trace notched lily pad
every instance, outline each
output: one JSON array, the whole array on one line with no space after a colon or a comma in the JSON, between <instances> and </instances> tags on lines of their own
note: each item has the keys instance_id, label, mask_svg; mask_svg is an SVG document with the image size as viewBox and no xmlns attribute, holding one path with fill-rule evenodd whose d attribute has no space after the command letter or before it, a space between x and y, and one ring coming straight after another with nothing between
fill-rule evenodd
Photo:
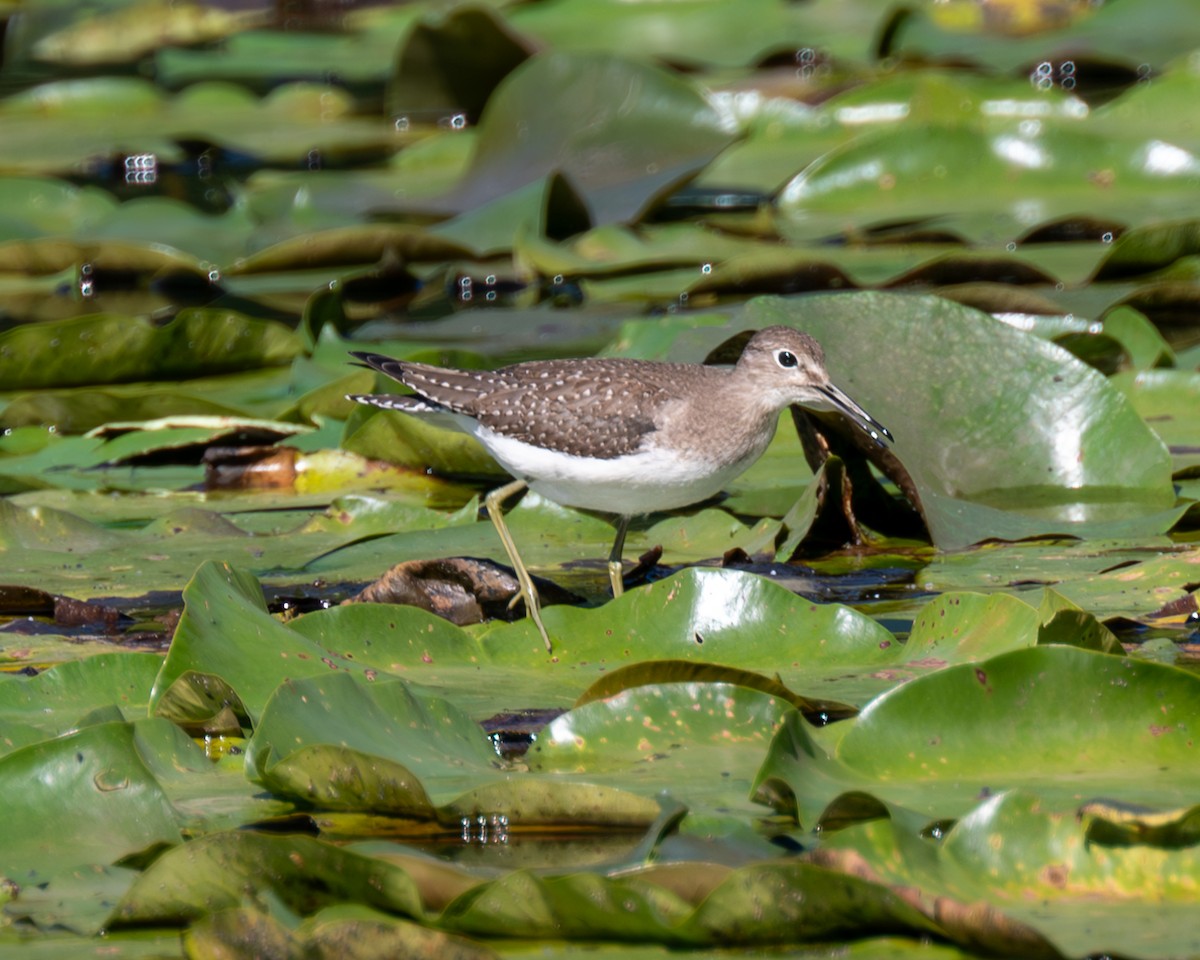
<instances>
[{"instance_id":1,"label":"notched lily pad","mask_svg":"<svg viewBox=\"0 0 1200 960\"><path fill-rule=\"evenodd\" d=\"M169 720L193 736L241 736L243 727L250 725L249 715L234 689L219 676L188 670L173 681L157 702L154 709L155 715Z\"/></svg>"},{"instance_id":2,"label":"notched lily pad","mask_svg":"<svg viewBox=\"0 0 1200 960\"><path fill-rule=\"evenodd\" d=\"M499 83L534 52L534 45L513 31L497 14L487 7L461 7L451 9L443 15L427 17L410 30L398 52L397 66L387 90L387 108L391 116L419 123L434 123L460 114L467 123L477 123L487 100Z\"/></svg>"},{"instance_id":3,"label":"notched lily pad","mask_svg":"<svg viewBox=\"0 0 1200 960\"><path fill-rule=\"evenodd\" d=\"M470 210L527 185L557 169L585 199L596 223L634 220L669 189L693 175L734 139L732 132L695 86L678 77L638 62L605 55L550 52L531 57L502 81L489 101L480 122L475 157L462 183L441 204L452 211Z\"/></svg>"}]
</instances>

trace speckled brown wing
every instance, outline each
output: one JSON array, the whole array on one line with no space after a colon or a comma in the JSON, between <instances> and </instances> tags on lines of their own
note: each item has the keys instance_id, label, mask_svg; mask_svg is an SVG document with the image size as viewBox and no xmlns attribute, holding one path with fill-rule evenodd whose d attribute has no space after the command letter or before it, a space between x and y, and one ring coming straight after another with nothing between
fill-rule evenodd
<instances>
[{"instance_id":1,"label":"speckled brown wing","mask_svg":"<svg viewBox=\"0 0 1200 960\"><path fill-rule=\"evenodd\" d=\"M658 427L647 411L655 411L670 395L664 388L673 365L625 361L617 365L603 358L571 361L540 361L515 365L495 371L463 371L403 363L399 379L425 398L458 413L467 414L498 434L551 450L570 454L611 459L635 452Z\"/></svg>"}]
</instances>

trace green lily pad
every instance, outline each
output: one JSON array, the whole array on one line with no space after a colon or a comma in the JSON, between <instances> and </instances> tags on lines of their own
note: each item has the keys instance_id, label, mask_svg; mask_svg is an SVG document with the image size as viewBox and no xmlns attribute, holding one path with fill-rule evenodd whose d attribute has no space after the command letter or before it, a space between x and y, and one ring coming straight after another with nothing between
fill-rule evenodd
<instances>
[{"instance_id":1,"label":"green lily pad","mask_svg":"<svg viewBox=\"0 0 1200 960\"><path fill-rule=\"evenodd\" d=\"M471 889L449 905L440 918L443 927L469 934L528 938L613 939L662 942L678 946L786 944L846 936L853 929L903 931L917 935L938 931L938 926L892 891L868 881L802 863L765 862L725 874L714 887L696 891L694 882L686 892L705 898L695 904L665 882L660 885L654 872L611 879L582 873L541 878L522 871ZM692 870L711 869L711 865L692 865Z\"/></svg>"},{"instance_id":2,"label":"green lily pad","mask_svg":"<svg viewBox=\"0 0 1200 960\"><path fill-rule=\"evenodd\" d=\"M1036 642L1039 623L1038 612L1022 600L1006 595L985 596L967 593L951 593L932 599L914 620L906 649L912 660L923 665L942 665L982 659Z\"/></svg>"},{"instance_id":3,"label":"green lily pad","mask_svg":"<svg viewBox=\"0 0 1200 960\"><path fill-rule=\"evenodd\" d=\"M55 874L40 884L21 888L18 897L6 908L6 918L17 922L6 925L0 936L16 927L23 935L18 941L19 947L27 952L43 951L50 956L65 956L72 950L80 950L80 935L99 938L111 907L129 887L137 876L137 870L125 867L91 865L82 869L78 867ZM156 957L160 955L140 944L127 942L114 947L114 957ZM150 946L173 948L164 937L147 938L143 934L142 941L150 940ZM36 927L40 935L31 937L30 925Z\"/></svg>"},{"instance_id":4,"label":"green lily pad","mask_svg":"<svg viewBox=\"0 0 1200 960\"><path fill-rule=\"evenodd\" d=\"M1176 804L1195 790L1195 740L1190 725L1200 693L1200 679L1174 668L1067 647L1043 646L1007 653L985 661L954 666L896 688L871 702L857 718L825 731L811 732L798 720L789 717L758 777L759 795L793 810L809 825L836 795L852 789L919 811L931 818L958 816L984 796L1023 786L1058 804L1079 803L1097 796L1144 804ZM1019 754L1007 749L1014 740L1029 746ZM1041 696L1043 688L1054 688L1054 697Z\"/></svg>"},{"instance_id":5,"label":"green lily pad","mask_svg":"<svg viewBox=\"0 0 1200 960\"><path fill-rule=\"evenodd\" d=\"M1196 7L1188 0L1169 0L1157 4L1148 16L1118 5L1100 7L1049 32L1036 31L1028 36L1007 36L999 30L985 29L983 19L975 18L975 30L963 30L951 15L941 16L938 10L903 9L891 26L880 54L936 60L942 56L952 56L958 62L972 62L996 72L1011 72L1021 68L1032 68L1042 61L1056 63L1080 61L1122 65L1132 72L1144 64L1157 68L1200 45L1200 36L1190 18Z\"/></svg>"},{"instance_id":6,"label":"green lily pad","mask_svg":"<svg viewBox=\"0 0 1200 960\"><path fill-rule=\"evenodd\" d=\"M181 839L176 813L136 747L134 726L123 723L102 723L63 737L26 746L0 758L0 787L7 799L8 814L0 828L0 838L5 850L5 873L19 883L43 881L62 869L90 863L105 864L158 845L178 843ZM71 824L71 844L62 844L60 833L50 824Z\"/></svg>"},{"instance_id":7,"label":"green lily pad","mask_svg":"<svg viewBox=\"0 0 1200 960\"><path fill-rule=\"evenodd\" d=\"M488 102L480 122L475 157L462 183L443 201L447 208L458 211L476 208L558 170L584 199L596 224L634 219L664 192L695 173L734 138L696 87L680 78L636 61L595 54L569 55L553 52L537 54L517 68L502 81Z\"/></svg>"},{"instance_id":8,"label":"green lily pad","mask_svg":"<svg viewBox=\"0 0 1200 960\"><path fill-rule=\"evenodd\" d=\"M138 318L100 315L52 324L22 326L0 333L0 381L10 390L116 382L161 377L222 373L289 362L302 350L297 337L280 324L257 320L226 311L194 308L181 311L173 321L159 327ZM26 358L36 355L52 356L54 360L30 366Z\"/></svg>"},{"instance_id":9,"label":"green lily pad","mask_svg":"<svg viewBox=\"0 0 1200 960\"><path fill-rule=\"evenodd\" d=\"M460 114L468 123L477 121L488 98L502 79L532 54L534 46L526 39L513 32L501 18L486 7L461 7L447 12L445 16L426 19L416 25L406 36L397 59L396 70L388 87L387 108L391 116L406 118L410 122L436 123Z\"/></svg>"},{"instance_id":10,"label":"green lily pad","mask_svg":"<svg viewBox=\"0 0 1200 960\"><path fill-rule=\"evenodd\" d=\"M1196 551L1172 550L1171 541L1165 537L1150 541L1037 541L1009 544L985 544L971 551L934 556L921 572L922 587L935 591L999 589L1030 592L1040 586L1049 586L1082 608L1103 619L1119 616L1140 620L1185 596L1187 583L1195 576Z\"/></svg>"},{"instance_id":11,"label":"green lily pad","mask_svg":"<svg viewBox=\"0 0 1200 960\"><path fill-rule=\"evenodd\" d=\"M481 729L449 703L396 680L360 684L350 677L309 678L281 687L269 702L247 753L248 772L276 794L320 810L374 812L414 825L418 836L432 830L461 835L489 823L501 833L539 827L643 829L659 815L659 804L629 791L556 777L532 777L502 765ZM331 714L343 722L332 728L328 721Z\"/></svg>"},{"instance_id":12,"label":"green lily pad","mask_svg":"<svg viewBox=\"0 0 1200 960\"><path fill-rule=\"evenodd\" d=\"M746 798L757 767L785 713L793 709L786 699L756 690L719 682L667 683L639 686L576 708L550 722L526 756L534 771L574 772L610 786L631 785L644 793L668 792L697 812L751 813Z\"/></svg>"},{"instance_id":13,"label":"green lily pad","mask_svg":"<svg viewBox=\"0 0 1200 960\"><path fill-rule=\"evenodd\" d=\"M566 177L556 171L464 212L432 228L430 232L449 241L461 243L469 248L477 259L490 259L513 250L515 260L519 255L515 251L522 238L531 234L557 237L577 233L592 226L592 217L583 198Z\"/></svg>"},{"instance_id":14,"label":"green lily pad","mask_svg":"<svg viewBox=\"0 0 1200 960\"><path fill-rule=\"evenodd\" d=\"M163 48L154 56L155 72L159 83L171 89L179 89L203 81L230 81L260 92L274 89L282 76L322 85L333 75L352 88L382 90L393 65L397 39L422 12L420 6L405 6L394 11L390 21L379 19L370 29L329 31L257 30L235 34L219 47L208 49Z\"/></svg>"},{"instance_id":15,"label":"green lily pad","mask_svg":"<svg viewBox=\"0 0 1200 960\"><path fill-rule=\"evenodd\" d=\"M1134 370L1144 370L1156 367L1169 367L1175 364L1175 353L1155 326L1141 312L1125 307L1119 307L1104 315L1104 333L1118 341L1129 357L1129 367Z\"/></svg>"},{"instance_id":16,"label":"green lily pad","mask_svg":"<svg viewBox=\"0 0 1200 960\"><path fill-rule=\"evenodd\" d=\"M887 5L869 2L816 2L798 8L778 0L754 0L749 4L728 0L690 0L682 4L672 0L641 3L631 6L612 0L597 3L569 0L545 7L517 8L508 15L513 25L557 49L590 51L599 50L694 66L746 66L782 52L792 56L802 49L823 56L832 51L837 56L865 61L870 57L864 24L874 22Z\"/></svg>"},{"instance_id":17,"label":"green lily pad","mask_svg":"<svg viewBox=\"0 0 1200 960\"><path fill-rule=\"evenodd\" d=\"M475 714L477 704L511 708L495 690L480 687L480 677L520 676L527 705L569 705L601 673L618 666L647 659L684 659L724 664L781 676L790 689L809 696L846 697L833 679L852 673L856 685L863 682L854 669L867 673L896 660L902 650L890 632L847 607L811 603L764 579L736 572L689 569L668 579L629 592L599 611L552 606L542 612L556 650L548 656L539 635L528 621L492 626L476 640L445 623L436 630L413 631L419 611L378 605L352 605L306 615L292 627L328 650L345 650L346 637L371 635L380 655L391 657L394 671L423 684L453 691L454 699Z\"/></svg>"},{"instance_id":18,"label":"green lily pad","mask_svg":"<svg viewBox=\"0 0 1200 960\"><path fill-rule=\"evenodd\" d=\"M367 858L304 836L274 836L245 832L226 832L198 839L162 855L141 875L110 914L111 925L174 925L221 910L240 906L250 890L259 896L273 894L297 913L311 913L325 905L345 901L360 903L418 919L424 914L417 887L406 872L379 859Z\"/></svg>"},{"instance_id":19,"label":"green lily pad","mask_svg":"<svg viewBox=\"0 0 1200 960\"><path fill-rule=\"evenodd\" d=\"M366 471L372 487L390 486L402 490L394 499L371 496L346 496L333 501L320 515L311 511L328 503L328 494L318 495L307 511L275 512L276 499L264 492L257 503L224 498L219 492L163 502L165 513L145 505L131 514L113 506L94 505L94 522L68 511L33 503L28 508L0 500L0 552L12 553L5 572L10 584L37 583L40 588L82 599L183 588L202 561L216 553L260 573L272 572L277 582L299 583L307 579L306 563L358 540L375 538L401 527L418 530L426 540L437 527L474 522L476 510L472 505L454 514L411 504L411 499L424 500L441 485L413 475ZM296 456L292 484L298 492L353 488L364 462L351 456ZM82 565L64 564L64 556L88 557ZM384 564L362 577L379 576L388 564ZM109 524L136 525L139 529L114 529ZM221 509L236 513L230 520Z\"/></svg>"},{"instance_id":20,"label":"green lily pad","mask_svg":"<svg viewBox=\"0 0 1200 960\"><path fill-rule=\"evenodd\" d=\"M1066 957L1103 952L1122 956L1165 957L1185 955L1195 949L1196 935L1187 913L1194 903L1198 868L1193 847L1155 841L1148 833L1102 839L1096 829L1111 814L1125 819L1166 820L1183 811L1129 810L1122 816L1115 804L1062 808L1032 791L1016 789L983 800L954 824L941 828L938 842L916 834L910 814L893 806L874 811L878 819L824 832L821 862L871 869L891 886L919 890L924 898L947 896L977 902L984 898L1043 934Z\"/></svg>"},{"instance_id":21,"label":"green lily pad","mask_svg":"<svg viewBox=\"0 0 1200 960\"><path fill-rule=\"evenodd\" d=\"M857 703L897 682L940 667L1039 643L1038 611L1019 600L964 594L933 603L905 646L883 628L841 606L813 604L766 580L732 571L689 570L663 581L633 591L599 611L552 607L543 612L556 651L548 661L537 632L526 621L490 627L476 642L448 625L405 641L406 634L423 622L415 610L377 605L350 605L301 617L293 627L329 650L345 650L345 636L370 635L376 638L375 658L391 657L392 671L447 692L471 711L512 707L477 685L480 675L508 676L511 670L525 674L521 684L532 705L568 705L601 674L621 665L653 659L687 660L776 675L792 690L811 700L837 699ZM547 672L531 675L524 666L533 663L548 663Z\"/></svg>"},{"instance_id":22,"label":"green lily pad","mask_svg":"<svg viewBox=\"0 0 1200 960\"><path fill-rule=\"evenodd\" d=\"M0 181L0 206L4 211L3 219L4 235L7 240L26 239L48 235L69 235L100 223L116 209L116 202L108 193L96 188L79 188L48 178L2 177Z\"/></svg>"},{"instance_id":23,"label":"green lily pad","mask_svg":"<svg viewBox=\"0 0 1200 960\"><path fill-rule=\"evenodd\" d=\"M525 235L519 238L518 255L545 276L593 277L644 271L652 267L662 268L689 265L700 267L741 255L762 255L769 252L774 246L760 241L723 235L691 223L675 224L650 224L637 229L617 224L599 226L558 245L541 236Z\"/></svg>"},{"instance_id":24,"label":"green lily pad","mask_svg":"<svg viewBox=\"0 0 1200 960\"><path fill-rule=\"evenodd\" d=\"M376 262L387 257L394 257L406 261L419 261L455 259L469 255L467 248L437 237L418 227L375 224L346 227L316 232L307 232L302 236L286 240L239 260L232 265L231 274L238 275L309 269L326 265L345 266Z\"/></svg>"},{"instance_id":25,"label":"green lily pad","mask_svg":"<svg viewBox=\"0 0 1200 960\"><path fill-rule=\"evenodd\" d=\"M1173 469L1177 472L1200 465L1200 451L1195 439L1200 435L1200 373L1184 370L1157 369L1119 374L1110 381L1127 396L1139 414L1167 446L1172 456Z\"/></svg>"},{"instance_id":26,"label":"green lily pad","mask_svg":"<svg viewBox=\"0 0 1200 960\"><path fill-rule=\"evenodd\" d=\"M134 421L173 416L238 416L243 412L232 406L215 403L186 392L149 389L139 385L131 390L116 388L105 390L82 389L69 391L26 393L6 405L0 419L8 428L53 424L57 429L69 434L81 434L112 421Z\"/></svg>"},{"instance_id":27,"label":"green lily pad","mask_svg":"<svg viewBox=\"0 0 1200 960\"><path fill-rule=\"evenodd\" d=\"M1156 844L1146 836L1105 844L1095 827L1103 818L1071 811L1055 812L1046 809L1040 796L1016 789L979 805L947 832L941 850L949 875L962 877L963 887L972 884L1006 900L1023 900L1032 890L1043 900L1083 899L1090 896L1117 899L1148 896L1166 900L1193 899L1200 884L1200 862L1193 844ZM997 834L1021 839L1021 850L1008 843L998 852L986 839Z\"/></svg>"},{"instance_id":28,"label":"green lily pad","mask_svg":"<svg viewBox=\"0 0 1200 960\"><path fill-rule=\"evenodd\" d=\"M188 671L213 674L232 684L252 719L257 720L273 690L284 680L344 669L360 674L369 667L355 663L347 656L337 656L313 644L268 614L258 582L251 576L225 565L208 562L200 567L184 592L185 610L150 697L150 708L153 712L172 684ZM251 661L258 663L256 669L246 670Z\"/></svg>"},{"instance_id":29,"label":"green lily pad","mask_svg":"<svg viewBox=\"0 0 1200 960\"><path fill-rule=\"evenodd\" d=\"M52 424L56 431L67 434L83 433L109 422L150 420L173 415L235 415L266 419L280 419L292 422L312 422L300 415L299 405L305 398L296 399L296 391L308 392L300 373L306 361L302 358L294 361L291 367L271 366L222 375L191 378L181 383L166 384L153 382L113 384L100 388L48 389L5 395L13 398L0 413L0 422L11 428ZM369 389L370 380L365 376L355 381L351 389Z\"/></svg>"},{"instance_id":30,"label":"green lily pad","mask_svg":"<svg viewBox=\"0 0 1200 960\"><path fill-rule=\"evenodd\" d=\"M0 683L0 721L31 721L51 736L68 732L92 711L115 704L126 720L146 716L150 686L161 665L161 657L155 654L139 653L107 653L72 662L62 663L29 678L15 678Z\"/></svg>"},{"instance_id":31,"label":"green lily pad","mask_svg":"<svg viewBox=\"0 0 1200 960\"><path fill-rule=\"evenodd\" d=\"M0 101L0 113L8 135L0 149L0 170L33 175L53 171L69 175L83 166L96 173L107 162L111 175L124 179L123 156L144 158L143 187L176 174L176 165L185 166L190 159L179 141L193 144L200 138L228 149L289 165L319 154L328 159L376 154L396 143L395 127L375 118L355 116L353 98L321 76L313 83L288 83L259 99L243 87L214 81L215 74L199 80L173 97L148 80L128 76L54 80ZM241 252L254 226L238 207L219 217L202 214L190 206L160 197L146 197L114 209L99 227L104 236L137 236L152 243L157 228L179 248L225 265ZM88 221L82 220L68 232L87 237ZM196 199L211 199L216 195L195 188ZM189 238L188 226L197 232Z\"/></svg>"},{"instance_id":32,"label":"green lily pad","mask_svg":"<svg viewBox=\"0 0 1200 960\"><path fill-rule=\"evenodd\" d=\"M305 800L327 809L351 809L431 816L432 812L419 782L434 784L441 803L492 774L497 765L496 754L478 726L449 702L400 680L383 678L363 684L347 673L305 678L280 686L266 705L247 750L247 767L253 776L284 795L303 794ZM319 746L335 747L343 757L349 750L371 760L360 767L357 776L313 776L312 771L318 761L314 751ZM399 803L388 799L397 791Z\"/></svg>"},{"instance_id":33,"label":"green lily pad","mask_svg":"<svg viewBox=\"0 0 1200 960\"><path fill-rule=\"evenodd\" d=\"M60 555L74 553L87 553L97 549L112 548L123 544L128 536L122 531L108 530L65 512L53 510L23 509L13 505L7 500L0 500L0 548L5 552L21 550L44 550ZM8 572L8 578L19 574L19 568Z\"/></svg>"},{"instance_id":34,"label":"green lily pad","mask_svg":"<svg viewBox=\"0 0 1200 960\"><path fill-rule=\"evenodd\" d=\"M1102 204L1107 214L1131 226L1176 214L1183 182L1200 168L1200 159L1183 149L1154 140L1147 142L1116 140L1073 129L993 134L958 127L924 123L863 135L815 161L785 185L777 200L782 230L793 239L813 240L848 229L862 229L889 222L919 221L933 214L933 223L972 242L1002 246L1013 242L1031 228ZM983 194L976 188L981 177L999 186Z\"/></svg>"},{"instance_id":35,"label":"green lily pad","mask_svg":"<svg viewBox=\"0 0 1200 960\"><path fill-rule=\"evenodd\" d=\"M363 170L345 171L334 170L302 171L265 170L254 174L247 185L247 208L255 218L275 228L259 235L268 238L279 232L279 241L293 237L299 232L349 227L369 219L373 212L392 208L399 197L420 201L446 193L465 172L474 149L476 130L469 128L432 133L406 147L393 157L388 168L380 171ZM231 287L238 289L237 282L231 280Z\"/></svg>"},{"instance_id":36,"label":"green lily pad","mask_svg":"<svg viewBox=\"0 0 1200 960\"><path fill-rule=\"evenodd\" d=\"M378 960L399 956L434 956L463 960L498 960L500 955L481 944L398 919L380 911L358 905L341 904L321 909L293 931L285 922L276 919L268 912L250 908L228 909L207 916L190 926L184 938L189 956L238 954L275 949L283 956L288 951L302 951L310 955L351 957L355 960Z\"/></svg>"},{"instance_id":37,"label":"green lily pad","mask_svg":"<svg viewBox=\"0 0 1200 960\"><path fill-rule=\"evenodd\" d=\"M896 435L894 453L915 484L924 518L937 545L950 550L990 537L1012 539L1053 532L1097 536L1118 520L1145 533L1163 532L1177 518L1165 449L1103 377L1054 346L946 301L863 293L794 301L763 299L748 305L738 323L759 327L790 320L823 343L834 378Z\"/></svg>"}]
</instances>

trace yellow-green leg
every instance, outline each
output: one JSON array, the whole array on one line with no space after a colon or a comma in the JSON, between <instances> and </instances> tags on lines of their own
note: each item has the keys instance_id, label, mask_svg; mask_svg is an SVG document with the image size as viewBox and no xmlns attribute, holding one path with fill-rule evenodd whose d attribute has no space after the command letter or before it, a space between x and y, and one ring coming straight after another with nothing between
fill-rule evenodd
<instances>
[{"instance_id":1,"label":"yellow-green leg","mask_svg":"<svg viewBox=\"0 0 1200 960\"><path fill-rule=\"evenodd\" d=\"M620 597L623 593L623 552L624 544L631 518L627 516L620 516L614 543L608 559L608 568L613 597Z\"/></svg>"},{"instance_id":2,"label":"yellow-green leg","mask_svg":"<svg viewBox=\"0 0 1200 960\"><path fill-rule=\"evenodd\" d=\"M484 505L497 532L518 580L520 591L519 596L524 598L528 615L534 622L545 643L547 650L552 653L552 644L541 618L539 598L531 577L519 556L515 545L503 519L501 505L504 501L527 488L526 481L518 479L488 493L484 499Z\"/></svg>"}]
</instances>

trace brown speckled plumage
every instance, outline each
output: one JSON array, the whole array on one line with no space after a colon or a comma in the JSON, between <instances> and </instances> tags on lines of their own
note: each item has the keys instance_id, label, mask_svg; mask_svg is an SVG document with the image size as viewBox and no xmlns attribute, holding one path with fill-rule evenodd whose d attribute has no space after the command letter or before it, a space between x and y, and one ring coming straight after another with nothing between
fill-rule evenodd
<instances>
[{"instance_id":1,"label":"brown speckled plumage","mask_svg":"<svg viewBox=\"0 0 1200 960\"><path fill-rule=\"evenodd\" d=\"M355 353L365 364L411 387L416 398L382 395L354 397L362 402L418 413L432 408L417 409L418 398L450 412L467 416L500 435L562 453L599 459L617 458L656 445L668 444L682 453L715 449L727 451L728 459L740 460L755 446L763 431L773 431L775 415L787 404L762 389L762 379L784 374L773 357L780 348L790 349L824 380L824 358L820 346L808 335L779 326L760 332L750 341L736 367L725 368L629 359L593 358L526 362L491 371L469 371L395 360L377 354Z\"/></svg>"},{"instance_id":2,"label":"brown speckled plumage","mask_svg":"<svg viewBox=\"0 0 1200 960\"><path fill-rule=\"evenodd\" d=\"M608 565L614 596L621 593L621 555L630 516L684 506L710 497L755 461L769 445L780 411L795 403L840 410L879 442L890 433L830 382L820 346L807 335L786 327L769 327L751 337L734 368L603 358L527 362L490 372L466 371L395 360L378 354L353 353L365 365L403 383L415 392L411 395L352 395L354 401L411 414L473 435L516 480L488 494L484 501L516 572L529 610L549 649L551 644L538 610L537 593L502 519L500 502L525 486L564 505L616 513L621 517Z\"/></svg>"},{"instance_id":3,"label":"brown speckled plumage","mask_svg":"<svg viewBox=\"0 0 1200 960\"><path fill-rule=\"evenodd\" d=\"M383 369L425 398L454 412L469 416L501 435L562 453L606 459L635 452L659 427L654 415L672 400L672 390L701 374L721 372L689 365L595 358L575 361L544 361L513 365L493 372L446 370L415 364L403 364L400 370Z\"/></svg>"}]
</instances>

